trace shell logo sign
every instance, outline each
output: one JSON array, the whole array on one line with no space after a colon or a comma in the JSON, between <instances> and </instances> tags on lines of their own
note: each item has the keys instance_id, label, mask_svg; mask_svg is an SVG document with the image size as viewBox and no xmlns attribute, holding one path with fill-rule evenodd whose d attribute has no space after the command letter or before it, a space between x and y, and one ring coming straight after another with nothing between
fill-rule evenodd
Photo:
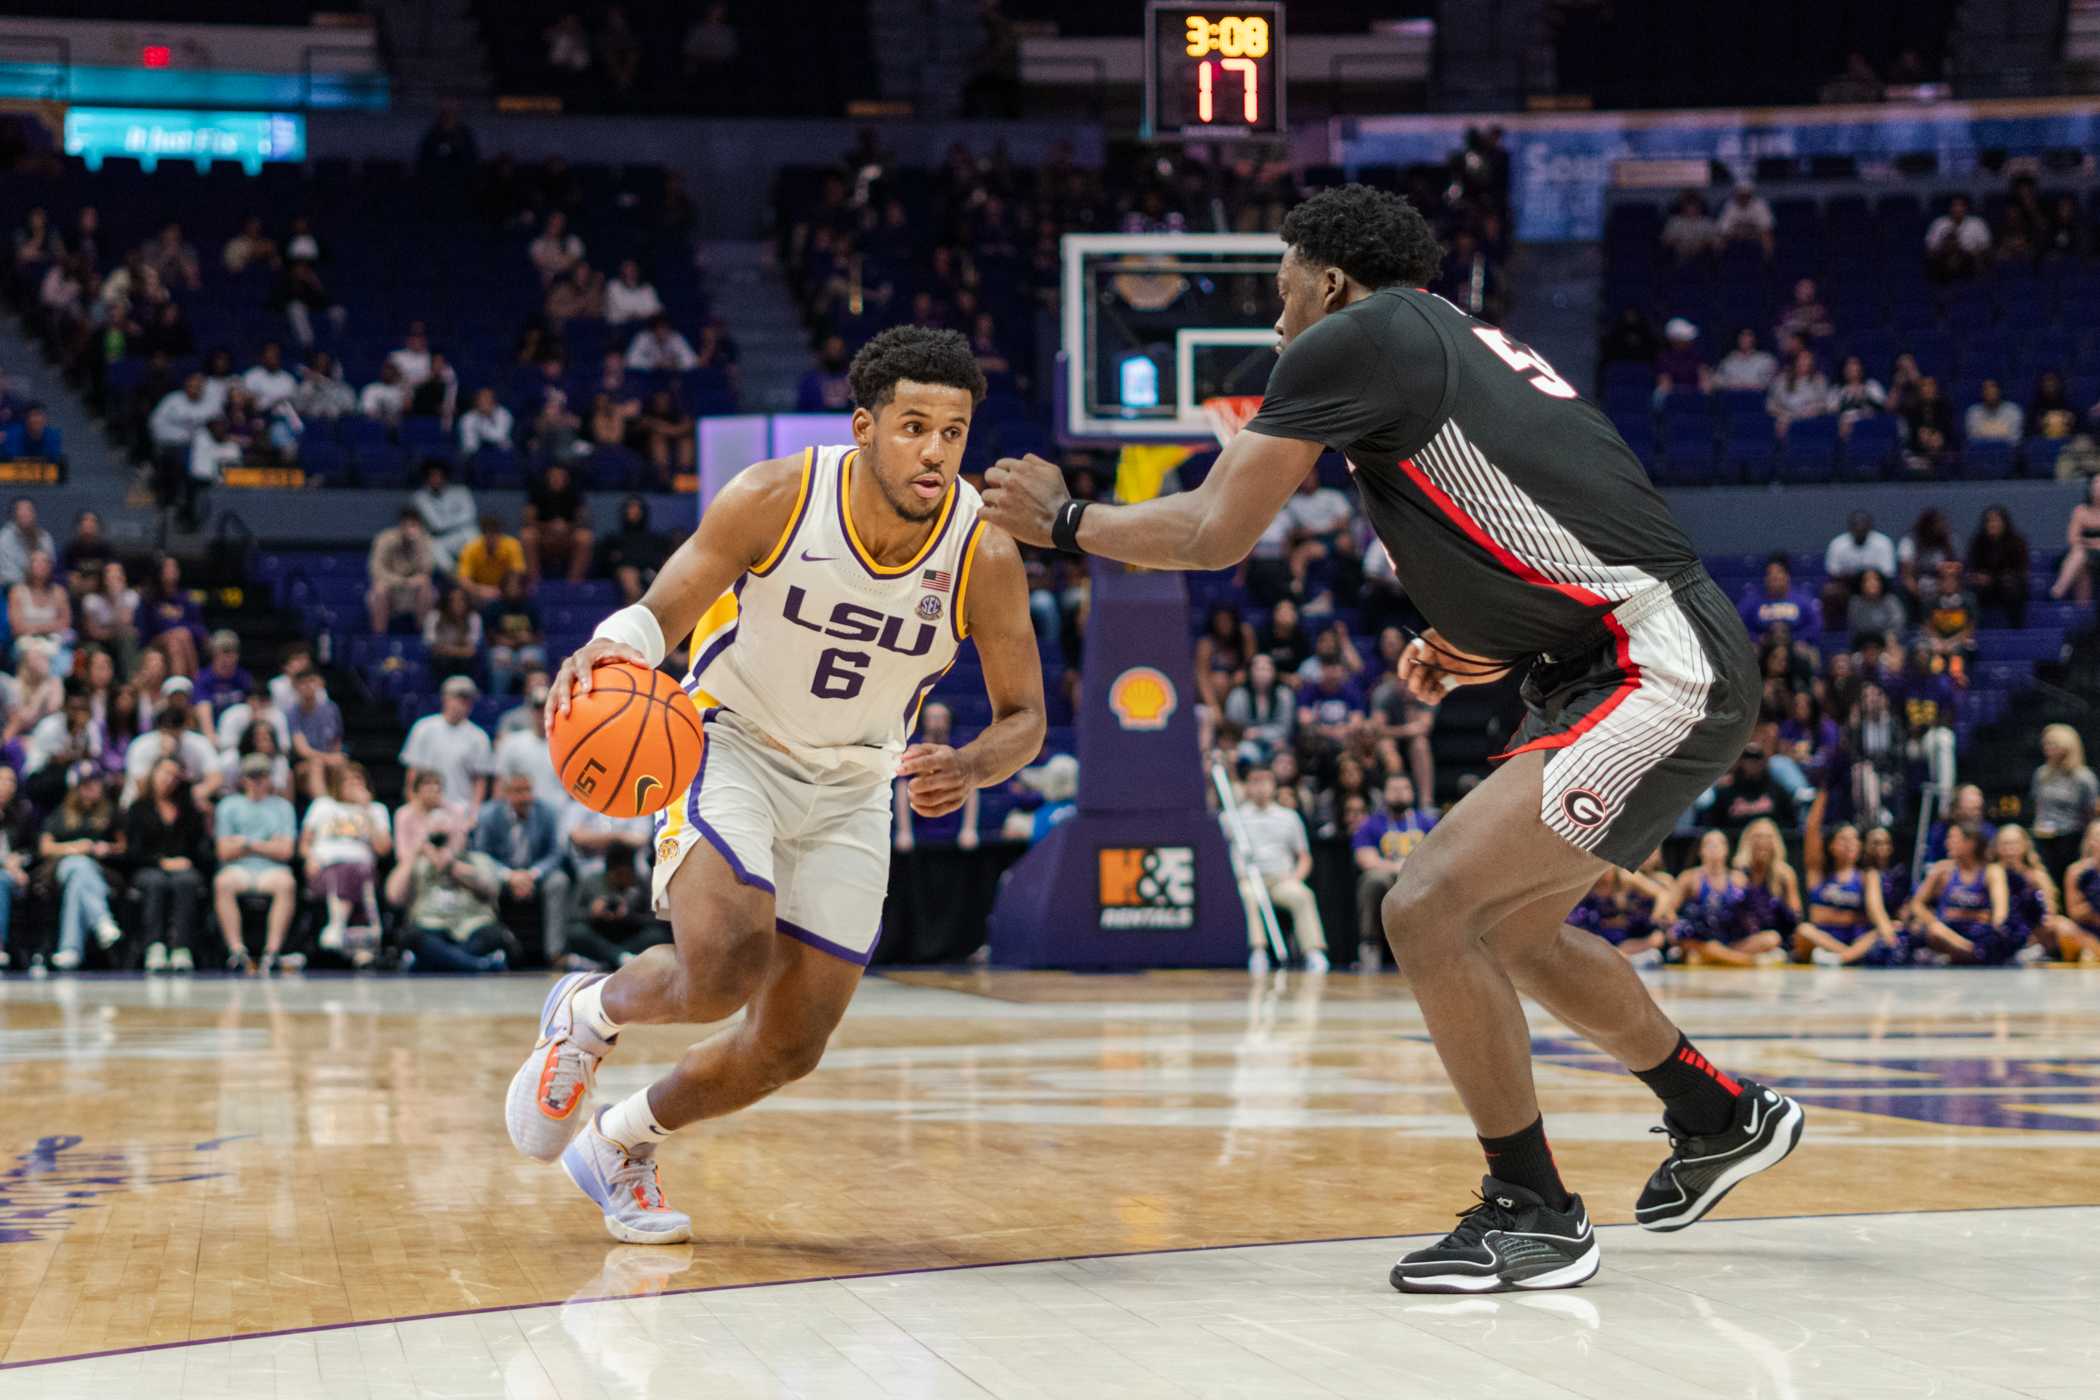
<instances>
[{"instance_id":1,"label":"shell logo sign","mask_svg":"<svg viewBox=\"0 0 2100 1400\"><path fill-rule=\"evenodd\" d=\"M1171 680L1159 670L1148 666L1128 668L1115 678L1109 689L1108 704L1121 726L1126 730L1153 731L1164 729L1178 705L1177 692Z\"/></svg>"}]
</instances>

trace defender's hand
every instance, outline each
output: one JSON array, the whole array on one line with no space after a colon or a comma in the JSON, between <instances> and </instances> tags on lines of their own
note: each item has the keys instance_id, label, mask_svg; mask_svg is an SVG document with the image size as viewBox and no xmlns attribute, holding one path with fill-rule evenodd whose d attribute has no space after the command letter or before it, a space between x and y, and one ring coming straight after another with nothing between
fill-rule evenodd
<instances>
[{"instance_id":1,"label":"defender's hand","mask_svg":"<svg viewBox=\"0 0 2100 1400\"><path fill-rule=\"evenodd\" d=\"M573 697L589 693L592 687L591 674L595 667L611 662L627 662L647 668L648 663L642 654L624 643L594 638L564 660L550 683L544 711L545 722L550 728L558 715L567 715Z\"/></svg>"},{"instance_id":2,"label":"defender's hand","mask_svg":"<svg viewBox=\"0 0 2100 1400\"><path fill-rule=\"evenodd\" d=\"M906 750L899 763L898 776L909 779L907 792L913 813L924 818L936 818L960 808L976 785L966 763L955 749L945 745L917 744Z\"/></svg>"},{"instance_id":3,"label":"defender's hand","mask_svg":"<svg viewBox=\"0 0 2100 1400\"><path fill-rule=\"evenodd\" d=\"M1043 547L1051 545L1051 527L1061 506L1070 498L1059 466L1032 453L1020 459L1002 458L986 472L982 515L1021 543Z\"/></svg>"},{"instance_id":4,"label":"defender's hand","mask_svg":"<svg viewBox=\"0 0 2100 1400\"><path fill-rule=\"evenodd\" d=\"M1513 668L1509 665L1459 650L1444 640L1436 629L1432 628L1410 643L1403 651L1397 667L1398 679L1418 701L1432 706L1439 704L1449 691L1463 685L1477 685L1500 679Z\"/></svg>"}]
</instances>

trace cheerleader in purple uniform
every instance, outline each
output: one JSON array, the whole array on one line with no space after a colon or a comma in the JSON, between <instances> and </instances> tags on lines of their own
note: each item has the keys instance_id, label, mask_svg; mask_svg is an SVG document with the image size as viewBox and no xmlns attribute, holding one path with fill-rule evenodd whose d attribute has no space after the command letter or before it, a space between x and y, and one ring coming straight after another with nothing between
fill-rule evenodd
<instances>
[{"instance_id":1,"label":"cheerleader in purple uniform","mask_svg":"<svg viewBox=\"0 0 2100 1400\"><path fill-rule=\"evenodd\" d=\"M2064 882L2065 922L2059 933L2070 941L2061 947L2062 957L2083 966L2100 966L2100 820L2087 825L2084 835L2080 858L2067 869Z\"/></svg>"},{"instance_id":2,"label":"cheerleader in purple uniform","mask_svg":"<svg viewBox=\"0 0 2100 1400\"><path fill-rule=\"evenodd\" d=\"M1647 874L1645 864L1642 874L1614 869L1606 871L1570 914L1568 924L1600 936L1637 966L1651 966L1662 962L1663 932L1673 897L1668 886ZM1659 851L1649 861L1659 868Z\"/></svg>"},{"instance_id":3,"label":"cheerleader in purple uniform","mask_svg":"<svg viewBox=\"0 0 2100 1400\"><path fill-rule=\"evenodd\" d=\"M2075 961L2080 946L2076 927L2063 915L2056 886L2028 830L2016 823L2000 827L1991 842L1992 859L2006 871L2008 890L2008 937L2015 931L2023 932L2029 942L2015 951L2016 959L2040 961L2056 955Z\"/></svg>"},{"instance_id":4,"label":"cheerleader in purple uniform","mask_svg":"<svg viewBox=\"0 0 2100 1400\"><path fill-rule=\"evenodd\" d=\"M1675 890L1678 914L1670 938L1682 949L1685 962L1691 965L1754 966L1764 954L1779 951L1780 935L1757 920L1763 903L1752 904L1744 871L1731 867L1727 838L1722 832L1710 830L1703 835L1698 848L1699 864L1679 874Z\"/></svg>"},{"instance_id":5,"label":"cheerleader in purple uniform","mask_svg":"<svg viewBox=\"0 0 2100 1400\"><path fill-rule=\"evenodd\" d=\"M1881 886L1883 907L1893 919L1900 920L1910 901L1913 891L1909 869L1898 857L1893 835L1886 826L1875 826L1867 831L1864 837L1861 864L1864 871L1878 879ZM1908 941L1908 931L1899 926L1898 935Z\"/></svg>"},{"instance_id":6,"label":"cheerleader in purple uniform","mask_svg":"<svg viewBox=\"0 0 2100 1400\"><path fill-rule=\"evenodd\" d=\"M1804 861L1807 891L1807 918L1795 926L1791 940L1795 958L1825 966L1855 965L1888 966L1900 961L1905 947L1882 901L1882 884L1877 874L1861 867L1862 840L1856 828L1849 823L1838 826L1825 843L1821 830L1826 798L1820 794L1811 808L1804 829Z\"/></svg>"},{"instance_id":7,"label":"cheerleader in purple uniform","mask_svg":"<svg viewBox=\"0 0 2100 1400\"><path fill-rule=\"evenodd\" d=\"M1988 861L1980 830L1969 821L1948 825L1945 837L1948 858L1933 864L1911 901L1910 916L1915 936L1956 963L1998 966L2010 960L2027 938L2024 932L2008 933L2009 895L2005 869Z\"/></svg>"}]
</instances>

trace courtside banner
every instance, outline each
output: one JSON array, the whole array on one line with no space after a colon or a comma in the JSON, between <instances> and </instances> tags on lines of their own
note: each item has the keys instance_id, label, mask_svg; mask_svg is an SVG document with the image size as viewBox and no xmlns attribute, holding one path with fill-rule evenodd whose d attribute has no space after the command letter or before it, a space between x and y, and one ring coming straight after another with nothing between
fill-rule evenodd
<instances>
[{"instance_id":1,"label":"courtside banner","mask_svg":"<svg viewBox=\"0 0 2100 1400\"><path fill-rule=\"evenodd\" d=\"M1520 242L1591 241L1602 236L1606 197L1619 161L1679 158L1718 160L1746 178L1760 157L1852 156L1866 176L1900 156L1931 153L1943 175L1961 176L1988 150L2020 155L2061 148L2091 149L2100 143L2100 102L2093 99L2011 99L1930 104L1896 103L1800 108L1359 118L1335 118L1330 126L1330 156L1353 175L1364 164L1443 164L1470 128L1500 124L1510 157L1514 234Z\"/></svg>"}]
</instances>

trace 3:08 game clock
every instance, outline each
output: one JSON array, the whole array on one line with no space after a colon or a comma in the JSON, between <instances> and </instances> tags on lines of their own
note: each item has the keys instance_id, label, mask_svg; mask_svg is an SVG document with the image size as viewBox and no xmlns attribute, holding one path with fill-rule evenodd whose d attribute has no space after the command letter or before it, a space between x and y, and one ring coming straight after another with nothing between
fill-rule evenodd
<instances>
[{"instance_id":1,"label":"3:08 game clock","mask_svg":"<svg viewBox=\"0 0 2100 1400\"><path fill-rule=\"evenodd\" d=\"M1157 140L1210 139L1281 135L1285 130L1284 71L1284 6L1279 3L1247 3L1212 6L1153 2L1147 8L1145 137Z\"/></svg>"}]
</instances>

